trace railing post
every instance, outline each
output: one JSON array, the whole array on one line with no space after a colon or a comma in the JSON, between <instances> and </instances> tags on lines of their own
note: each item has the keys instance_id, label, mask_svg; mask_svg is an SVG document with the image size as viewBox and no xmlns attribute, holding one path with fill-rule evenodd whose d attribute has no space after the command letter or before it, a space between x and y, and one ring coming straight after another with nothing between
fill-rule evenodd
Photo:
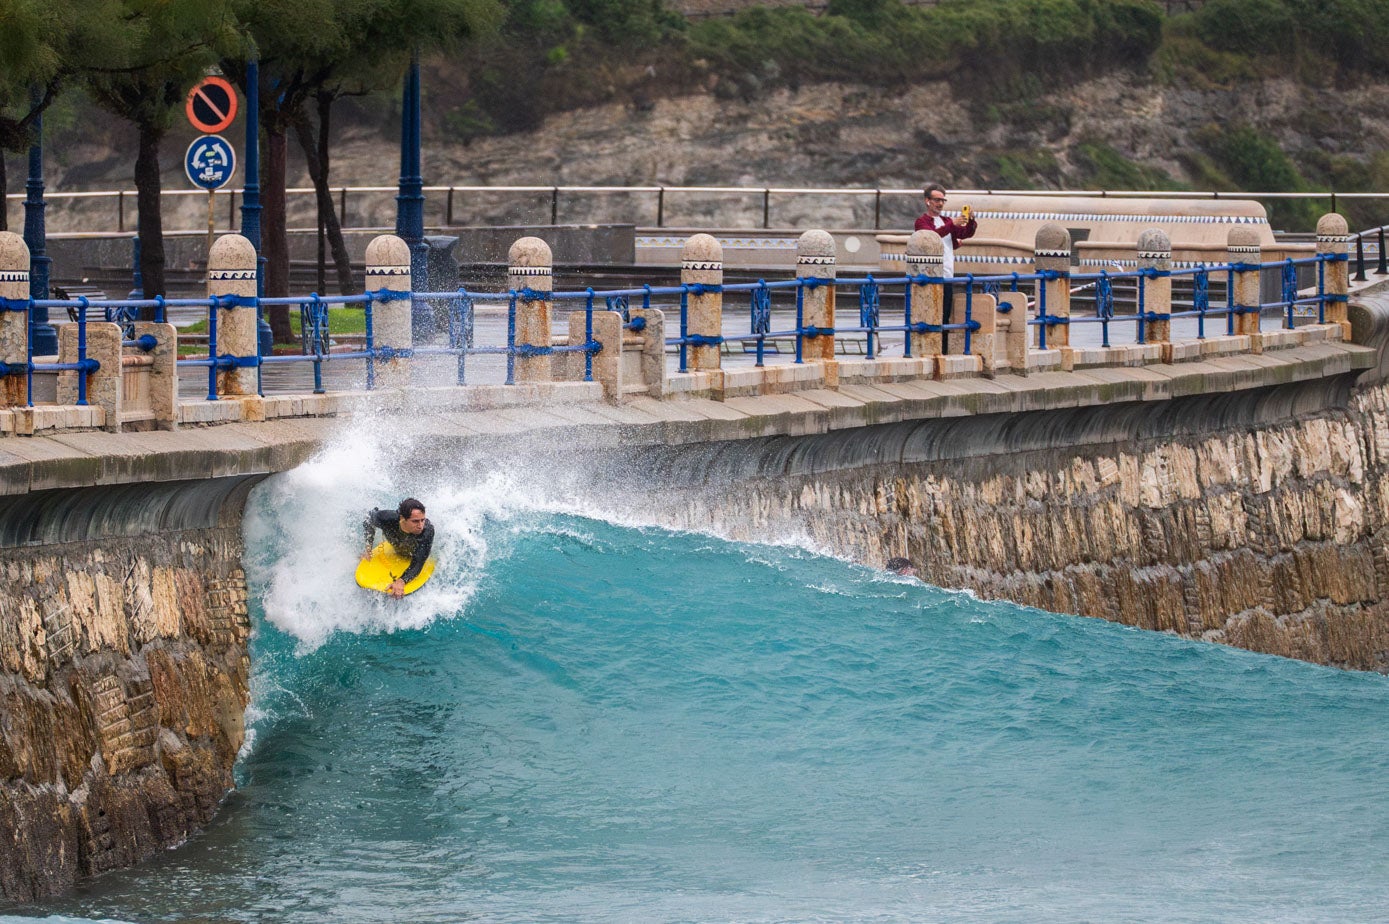
<instances>
[{"instance_id":1,"label":"railing post","mask_svg":"<svg viewBox=\"0 0 1389 924\"><path fill-rule=\"evenodd\" d=\"M228 234L217 239L209 250L207 265L207 289L209 297L221 300L216 312L218 355L208 358L228 364L216 370L216 393L218 397L251 397L257 395L257 372L259 364L256 329L257 279L256 251L248 239L238 234Z\"/></svg>"},{"instance_id":2,"label":"railing post","mask_svg":"<svg viewBox=\"0 0 1389 924\"><path fill-rule=\"evenodd\" d=\"M1071 313L1070 284L1072 244L1069 232L1059 224L1047 223L1036 232L1034 263L1037 272L1052 275L1039 281L1039 299L1045 299L1045 341L1048 348L1058 349L1061 357L1060 367L1065 372L1073 369L1073 357L1069 342L1069 321Z\"/></svg>"},{"instance_id":3,"label":"railing post","mask_svg":"<svg viewBox=\"0 0 1389 924\"><path fill-rule=\"evenodd\" d=\"M721 369L723 259L722 247L718 240L709 234L699 233L689 238L683 248L680 279L681 285L692 287L688 302L688 335L702 341L690 344L690 371L714 371Z\"/></svg>"},{"instance_id":4,"label":"railing post","mask_svg":"<svg viewBox=\"0 0 1389 924\"><path fill-rule=\"evenodd\" d=\"M1172 283L1170 275L1171 267L1171 245L1169 236L1160 229L1147 229L1140 234L1137 244L1137 264L1140 271L1153 271L1157 274L1146 279L1143 302L1138 306L1138 310L1144 312L1146 324L1146 338L1148 342L1161 344L1160 362L1171 363L1173 355L1171 344L1171 323Z\"/></svg>"},{"instance_id":5,"label":"railing post","mask_svg":"<svg viewBox=\"0 0 1389 924\"><path fill-rule=\"evenodd\" d=\"M0 298L8 301L0 307L0 362L14 369L27 363L29 326L27 304L30 297L30 250L20 234L0 231ZM27 403L27 376L13 373L0 376L0 407L24 407Z\"/></svg>"},{"instance_id":6,"label":"railing post","mask_svg":"<svg viewBox=\"0 0 1389 924\"><path fill-rule=\"evenodd\" d=\"M551 295L553 288L552 253L548 243L536 237L523 237L512 244L508 256L508 288L518 294L516 313L516 340L515 381L520 382L549 382L553 380L552 371Z\"/></svg>"},{"instance_id":7,"label":"railing post","mask_svg":"<svg viewBox=\"0 0 1389 924\"><path fill-rule=\"evenodd\" d=\"M1228 261L1232 266L1232 308L1236 313L1234 334L1250 336L1250 350L1254 353L1262 353L1262 345L1260 335L1260 306L1261 302L1260 281L1261 244L1257 232L1247 226L1234 226L1229 232L1227 238Z\"/></svg>"},{"instance_id":8,"label":"railing post","mask_svg":"<svg viewBox=\"0 0 1389 924\"><path fill-rule=\"evenodd\" d=\"M944 315L944 286L940 281L943 271L943 245L939 235L933 231L923 229L913 232L906 246L905 264L909 276L908 297L912 312L908 322L912 328L908 331L906 355L923 359L939 357L942 353L943 337L940 329ZM929 277L930 282L918 282L917 277ZM923 325L931 330L918 329L918 325Z\"/></svg>"},{"instance_id":9,"label":"railing post","mask_svg":"<svg viewBox=\"0 0 1389 924\"><path fill-rule=\"evenodd\" d=\"M1342 339L1348 341L1351 337L1347 301L1349 286L1347 257L1349 236L1347 223L1342 215L1329 213L1319 219L1316 230L1318 255L1326 258L1324 275L1325 299L1324 319L1327 324L1338 324L1342 330Z\"/></svg>"},{"instance_id":10,"label":"railing post","mask_svg":"<svg viewBox=\"0 0 1389 924\"><path fill-rule=\"evenodd\" d=\"M824 230L809 230L800 235L797 246L797 279L819 278L827 281L823 284L805 288L803 299L803 329L807 330L802 353L803 360L817 361L822 365L825 387L833 388L838 386L838 364L835 357L835 303L836 251L833 237Z\"/></svg>"},{"instance_id":11,"label":"railing post","mask_svg":"<svg viewBox=\"0 0 1389 924\"><path fill-rule=\"evenodd\" d=\"M399 236L389 234L376 236L366 248L366 291L373 295L371 307L372 312L374 348L380 356L375 361L375 384L381 388L402 389L410 384L410 359L413 342L413 299L407 296L413 291L411 251L407 242ZM397 293L405 293L407 297L399 297Z\"/></svg>"}]
</instances>

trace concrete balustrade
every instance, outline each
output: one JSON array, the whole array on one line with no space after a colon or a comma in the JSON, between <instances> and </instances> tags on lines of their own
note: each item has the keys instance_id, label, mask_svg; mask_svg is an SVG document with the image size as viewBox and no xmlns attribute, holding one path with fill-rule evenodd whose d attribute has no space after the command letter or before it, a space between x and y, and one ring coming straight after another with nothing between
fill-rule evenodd
<instances>
[{"instance_id":1,"label":"concrete balustrade","mask_svg":"<svg viewBox=\"0 0 1389 924\"><path fill-rule=\"evenodd\" d=\"M377 361L375 368L376 386L388 389L400 389L409 385L411 370L410 352L413 342L412 301L407 298L389 297L397 294L403 295L413 289L410 248L403 239L394 235L379 235L369 243L366 250L366 288L368 292L380 292L389 296L372 300L374 346L385 350L387 358Z\"/></svg>"},{"instance_id":2,"label":"concrete balustrade","mask_svg":"<svg viewBox=\"0 0 1389 924\"><path fill-rule=\"evenodd\" d=\"M567 354L567 367L573 371L574 380L583 380L585 371L591 365L592 380L602 385L604 398L610 401L619 401L624 393L624 329L622 316L619 312L595 309L592 313L591 342L599 348L592 356L591 361L587 361L584 353L579 352ZM584 310L574 310L568 315L569 331L568 344L572 346L584 345L590 342L588 312Z\"/></svg>"},{"instance_id":3,"label":"concrete balustrade","mask_svg":"<svg viewBox=\"0 0 1389 924\"><path fill-rule=\"evenodd\" d=\"M993 295L986 293L975 293L970 300L967 320L978 324L978 329L971 333L969 339L969 357L977 363L978 374L986 378L994 378L996 374L997 360L997 299ZM966 318L966 311L962 308L960 313L962 318ZM963 347L965 337L960 338Z\"/></svg>"},{"instance_id":4,"label":"concrete balustrade","mask_svg":"<svg viewBox=\"0 0 1389 924\"><path fill-rule=\"evenodd\" d=\"M943 273L943 245L939 236L933 231L923 229L914 232L907 243L906 258L907 274L912 277L925 276L929 281L919 283L914 280L909 286L908 297L910 301L912 325L923 324L932 329L924 331L912 330L909 334L912 355L918 357L939 357L943 351L943 336L940 328L944 319L944 285L939 281Z\"/></svg>"},{"instance_id":5,"label":"concrete balustrade","mask_svg":"<svg viewBox=\"0 0 1389 924\"><path fill-rule=\"evenodd\" d=\"M748 362L729 367L723 356L723 245L710 234L694 234L685 243L680 277L686 291L687 372L676 373L665 339L667 316L658 308L629 308L626 316L572 299L567 316L568 338L553 336L553 255L547 242L531 236L514 241L509 253L508 288L516 293L514 381L531 387L469 386L454 398L448 386L427 388L429 406L510 406L603 400L617 405L644 397L707 399L722 402L831 389L1012 375L1202 361L1219 356L1293 348L1319 341L1348 339L1348 267L1344 259L1324 265L1327 325L1308 324L1305 311L1295 328L1260 331L1258 312L1242 312L1227 322L1221 296L1211 304L1203 339L1195 339L1184 322L1180 341L1172 341L1173 247L1165 229L1147 228L1128 253L1111 253L1105 266L1135 267L1148 273L1142 280L1145 343L1138 343L1128 295L1139 288L1132 276L1116 285L1116 301L1125 306L1109 321L1109 346L1100 345L1088 302L1084 317L1072 318L1072 244L1067 229L1053 222L1040 227L1030 262L1052 278L1039 280L1032 304L1025 293L968 289L963 278L943 284L941 239L931 231L915 232L904 246L910 280L904 290L886 287L888 312L908 309L905 338L892 331L877 334L873 359L848 355L863 350L863 337L836 335L836 250L833 237L823 230L806 231L797 240L801 363L791 363L786 353L791 338L780 336L761 367ZM3 377L4 399L15 410L0 415L0 431L21 434L68 429L173 427L352 412L356 396L349 390L329 395L255 396L255 258L246 239L229 234L215 244L209 259L208 295L230 300L217 308L217 352L226 365L213 376L221 402L177 401L176 333L170 325L139 324L135 335L153 337L153 350L122 349L118 327L94 319L86 326L87 352L101 367L85 374L89 407L76 408L78 373L39 368L41 392L57 381L57 399L26 408L22 374ZM409 248L395 235L382 235L368 245L367 288L372 294L374 345L385 354L374 366L375 387L399 390L412 385L411 277ZM17 235L0 233L0 291L23 304L27 298L27 249ZM1223 259L1239 267L1256 267L1263 253L1258 230L1237 226L1229 232ZM0 347L22 372L26 329L24 311L0 314ZM1344 219L1328 214L1318 223L1318 253L1345 256L1349 240ZM1261 295L1258 268L1241 268L1232 273L1235 306L1257 306ZM77 362L78 326L60 322L61 362ZM1045 348L1027 330L1040 302L1045 303ZM947 291L953 288L951 326L972 322L968 343L963 329L943 334ZM774 329L786 331L786 303L782 296ZM674 297L667 291L655 295L668 308ZM902 329L891 313L878 323ZM1211 282L1220 289L1223 270ZM1089 278L1079 288L1097 288Z\"/></svg>"},{"instance_id":6,"label":"concrete balustrade","mask_svg":"<svg viewBox=\"0 0 1389 924\"><path fill-rule=\"evenodd\" d=\"M111 432L120 431L124 381L122 331L118 324L101 321L88 321L85 327L85 350L79 342L83 333L80 324L65 324L58 327L59 351L58 362L62 364L78 363L84 351L85 358L97 362L97 368L90 372L64 371L59 373L56 389L57 404L65 406L77 406L83 404L102 410L101 428ZM85 402L81 397L79 377L85 379Z\"/></svg>"},{"instance_id":7,"label":"concrete balustrade","mask_svg":"<svg viewBox=\"0 0 1389 924\"><path fill-rule=\"evenodd\" d=\"M552 382L551 331L552 301L548 298L553 289L553 265L551 249L546 242L536 237L522 237L512 245L508 254L508 289L520 293L528 289L538 297L528 298L518 295L516 302L515 331L515 345L531 354L517 356L515 362L515 382Z\"/></svg>"},{"instance_id":8,"label":"concrete balustrade","mask_svg":"<svg viewBox=\"0 0 1389 924\"><path fill-rule=\"evenodd\" d=\"M1342 339L1349 340L1350 336L1346 297L1349 290L1349 262L1345 259L1325 263L1324 287L1328 300L1325 307L1324 321L1328 324L1338 324L1342 330ZM1319 219L1316 230L1316 248L1318 254L1337 255L1347 258L1351 238L1345 218L1335 213L1328 213Z\"/></svg>"},{"instance_id":9,"label":"concrete balustrade","mask_svg":"<svg viewBox=\"0 0 1389 924\"><path fill-rule=\"evenodd\" d=\"M805 286L802 297L802 325L816 332L804 336L802 342L802 359L806 362L817 362L824 368L824 387L835 387L838 382L838 365L835 354L835 289L832 283L836 276L836 250L833 237L823 230L811 230L803 233L798 240L796 275L798 279L826 279L825 285Z\"/></svg>"},{"instance_id":10,"label":"concrete balustrade","mask_svg":"<svg viewBox=\"0 0 1389 924\"><path fill-rule=\"evenodd\" d=\"M998 308L996 314L996 325L1004 344L1004 352L1009 372L1016 375L1025 376L1029 374L1028 351L1028 328L1029 310L1026 295L1020 292L1002 292L997 296Z\"/></svg>"},{"instance_id":11,"label":"concrete balustrade","mask_svg":"<svg viewBox=\"0 0 1389 924\"><path fill-rule=\"evenodd\" d=\"M1260 305L1260 271L1256 266L1261 260L1261 246L1257 235L1251 228L1235 227L1228 233L1227 260L1230 264L1251 267L1246 269L1236 269L1232 275L1233 302L1237 312L1234 318L1234 333L1239 336L1250 336L1250 352L1262 353L1262 343L1258 335L1261 327L1259 310L1248 310Z\"/></svg>"},{"instance_id":12,"label":"concrete balustrade","mask_svg":"<svg viewBox=\"0 0 1389 924\"><path fill-rule=\"evenodd\" d=\"M143 426L147 420L155 429L170 430L178 427L178 379L177 372L178 344L177 331L173 324L153 322L136 322L133 331L136 341L146 336L154 338L154 347L147 351L136 351L135 356L143 354L151 361L143 371L142 399L138 407L130 407L130 389L124 395L125 406L122 413L122 428L131 422Z\"/></svg>"},{"instance_id":13,"label":"concrete balustrade","mask_svg":"<svg viewBox=\"0 0 1389 924\"><path fill-rule=\"evenodd\" d=\"M707 344L691 344L688 348L688 368L692 371L715 371L721 369L721 349L723 298L721 287L723 283L723 246L712 235L701 233L690 236L682 250L680 282L682 286L705 287L705 291L693 291L687 297L687 328L690 335L715 341Z\"/></svg>"},{"instance_id":14,"label":"concrete balustrade","mask_svg":"<svg viewBox=\"0 0 1389 924\"><path fill-rule=\"evenodd\" d=\"M30 250L20 235L10 232L0 232L0 298L23 301L30 297ZM28 314L22 310L0 310L0 362L11 365L23 365L27 360ZM0 375L0 407L24 407L28 398L26 378L22 375Z\"/></svg>"},{"instance_id":15,"label":"concrete balustrade","mask_svg":"<svg viewBox=\"0 0 1389 924\"><path fill-rule=\"evenodd\" d=\"M1147 316L1145 338L1147 342L1161 345L1160 360L1164 362L1172 362L1171 337L1172 281L1168 274L1171 270L1171 243L1166 233L1159 229L1150 229L1140 234L1137 246L1138 269L1152 271L1157 274L1144 280L1144 305Z\"/></svg>"},{"instance_id":16,"label":"concrete balustrade","mask_svg":"<svg viewBox=\"0 0 1389 924\"><path fill-rule=\"evenodd\" d=\"M1059 353L1061 370L1070 371L1074 365L1070 346L1070 331L1068 322L1071 314L1070 275L1072 254L1070 233L1063 227L1050 222L1037 231L1034 261L1036 272L1053 272L1055 277L1038 281L1039 316L1045 315L1045 348Z\"/></svg>"},{"instance_id":17,"label":"concrete balustrade","mask_svg":"<svg viewBox=\"0 0 1389 924\"><path fill-rule=\"evenodd\" d=\"M238 234L228 234L216 240L208 253L207 290L209 298L229 299L227 305L217 308L215 313L217 358L228 357L237 363L229 368L219 368L216 373L216 393L219 398L248 398L257 396L257 370L254 360L257 355L257 313L253 303L257 293L256 250L248 239Z\"/></svg>"}]
</instances>

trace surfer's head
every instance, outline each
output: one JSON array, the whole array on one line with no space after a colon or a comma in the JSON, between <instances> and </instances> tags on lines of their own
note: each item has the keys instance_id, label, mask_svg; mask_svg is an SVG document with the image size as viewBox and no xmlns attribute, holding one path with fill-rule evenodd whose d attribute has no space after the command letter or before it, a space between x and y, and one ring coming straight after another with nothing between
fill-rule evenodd
<instances>
[{"instance_id":1,"label":"surfer's head","mask_svg":"<svg viewBox=\"0 0 1389 924\"><path fill-rule=\"evenodd\" d=\"M894 557L888 559L886 563L886 569L898 575L909 576L915 576L916 571L914 566L908 559L901 557Z\"/></svg>"},{"instance_id":2,"label":"surfer's head","mask_svg":"<svg viewBox=\"0 0 1389 924\"><path fill-rule=\"evenodd\" d=\"M426 523L425 507L419 500L412 498L405 498L398 506L398 513L400 521L400 528L405 532L412 534L420 534L423 530Z\"/></svg>"}]
</instances>

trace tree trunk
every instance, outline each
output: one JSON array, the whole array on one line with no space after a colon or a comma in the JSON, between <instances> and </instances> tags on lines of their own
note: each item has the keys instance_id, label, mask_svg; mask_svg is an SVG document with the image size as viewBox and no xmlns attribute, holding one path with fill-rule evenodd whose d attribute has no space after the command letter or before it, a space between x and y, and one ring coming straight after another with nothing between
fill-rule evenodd
<instances>
[{"instance_id":1,"label":"tree trunk","mask_svg":"<svg viewBox=\"0 0 1389 924\"><path fill-rule=\"evenodd\" d=\"M265 293L267 297L284 297L289 295L289 259L287 235L286 182L287 139L282 115L277 114L265 120L267 146L262 187L262 236L263 254L267 260L265 274ZM273 306L266 309L265 313L271 328L274 341L280 343L293 342L288 306Z\"/></svg>"},{"instance_id":2,"label":"tree trunk","mask_svg":"<svg viewBox=\"0 0 1389 924\"><path fill-rule=\"evenodd\" d=\"M305 155L308 171L315 189L318 215L325 229L335 266L340 294L349 294L357 291L352 274L351 259L345 244L340 223L328 183L328 136L331 101L320 97L318 101L319 132L316 140L310 132L307 119L301 117L294 121L296 136Z\"/></svg>"},{"instance_id":3,"label":"tree trunk","mask_svg":"<svg viewBox=\"0 0 1389 924\"><path fill-rule=\"evenodd\" d=\"M166 293L164 240L162 235L161 188L159 153L163 131L153 124L143 123L139 125L138 149L134 175L137 192L137 229L140 242L140 265L144 297L149 298ZM141 308L140 315L142 320L154 320L155 308Z\"/></svg>"}]
</instances>

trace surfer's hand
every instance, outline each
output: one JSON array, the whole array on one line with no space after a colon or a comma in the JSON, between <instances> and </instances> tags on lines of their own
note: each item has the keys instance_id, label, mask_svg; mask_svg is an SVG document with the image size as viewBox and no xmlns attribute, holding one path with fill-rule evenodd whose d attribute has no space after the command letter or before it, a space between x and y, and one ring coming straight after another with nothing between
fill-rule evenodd
<instances>
[{"instance_id":1,"label":"surfer's hand","mask_svg":"<svg viewBox=\"0 0 1389 924\"><path fill-rule=\"evenodd\" d=\"M401 579L397 579L388 587L388 592L393 596L397 598L403 597L404 589L404 583Z\"/></svg>"}]
</instances>

